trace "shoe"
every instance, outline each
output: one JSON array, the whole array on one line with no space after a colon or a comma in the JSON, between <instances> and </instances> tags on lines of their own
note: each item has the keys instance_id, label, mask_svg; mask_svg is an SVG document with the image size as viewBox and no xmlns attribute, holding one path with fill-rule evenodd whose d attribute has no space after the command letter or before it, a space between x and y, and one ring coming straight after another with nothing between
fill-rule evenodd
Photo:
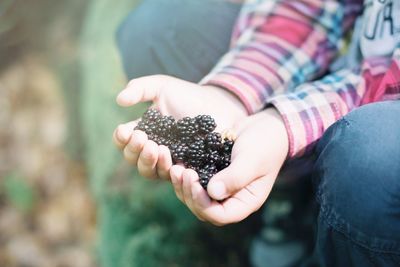
<instances>
[{"instance_id":1,"label":"shoe","mask_svg":"<svg viewBox=\"0 0 400 267\"><path fill-rule=\"evenodd\" d=\"M315 205L313 201L312 187L310 179L302 179L295 183L276 187L265 204L262 214L263 226L260 232L252 242L250 249L250 261L253 267L298 267L311 256L314 243L314 223Z\"/></svg>"}]
</instances>

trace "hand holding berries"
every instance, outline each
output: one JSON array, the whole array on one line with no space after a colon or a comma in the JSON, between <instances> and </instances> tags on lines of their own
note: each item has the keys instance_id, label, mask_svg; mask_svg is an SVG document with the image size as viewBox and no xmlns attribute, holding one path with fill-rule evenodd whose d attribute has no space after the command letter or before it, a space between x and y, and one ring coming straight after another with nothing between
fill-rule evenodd
<instances>
[{"instance_id":1,"label":"hand holding berries","mask_svg":"<svg viewBox=\"0 0 400 267\"><path fill-rule=\"evenodd\" d=\"M213 86L205 86L189 82L172 77L163 75L152 75L131 80L127 86L117 97L117 103L123 107L127 107L146 102L152 102L154 108L158 110L164 115L169 115L179 119L186 117L194 117L200 114L208 114L212 116L220 128L218 130L231 128L235 122L246 117L248 113L241 101L233 94L226 89ZM200 116L197 120L204 120L206 125L209 118ZM206 107L203 103L207 103ZM203 130L208 131L208 129Z\"/></svg>"},{"instance_id":2,"label":"hand holding berries","mask_svg":"<svg viewBox=\"0 0 400 267\"><path fill-rule=\"evenodd\" d=\"M216 174L209 182L207 189L208 195L199 183L200 176L207 175L202 173L198 174L192 170L179 166L173 166L170 171L171 177L177 197L201 220L207 221L217 225L223 225L237 222L242 220L260 208L267 198L288 153L288 136L282 119L275 109L271 108L247 118L237 125L235 129L237 136L232 152L232 161L230 165Z\"/></svg>"},{"instance_id":3,"label":"hand holding berries","mask_svg":"<svg viewBox=\"0 0 400 267\"><path fill-rule=\"evenodd\" d=\"M230 165L215 175L210 181L207 188L208 195L200 183L199 176L194 170L177 165L172 166L172 159L166 146L157 144L148 138L144 132L136 130L131 132L138 122L131 122L121 125L115 130L113 135L115 144L123 151L125 159L138 167L139 173L146 177L162 177L167 179L171 178L176 195L199 219L208 221L216 225L222 225L242 220L255 211L262 205L269 193L280 169L286 157L288 148L288 138L283 121L278 112L271 108L256 115L248 117L243 105L235 96L223 89L211 86L201 86L166 76L151 76L132 80L126 89L118 96L117 101L120 105L127 107L141 102L152 101L154 106L165 115L171 115L177 118L190 117L206 113L215 118L220 129L229 129L236 123L237 138L232 151L232 161ZM184 156L185 147L181 147L176 151L176 155ZM215 160L215 155L211 152L210 156ZM225 149L229 150L231 146L227 144ZM208 103L206 111L203 103ZM228 164L224 158L223 164Z\"/></svg>"},{"instance_id":4,"label":"hand holding berries","mask_svg":"<svg viewBox=\"0 0 400 267\"><path fill-rule=\"evenodd\" d=\"M204 86L182 80L176 78L163 75L154 75L138 78L130 81L126 88L117 96L117 101L120 106L128 107L133 106L139 103L150 101L154 107L164 115L170 115L175 118L194 117L200 114L209 114L214 118L220 128L215 130L231 128L235 122L247 116L247 112L244 106L237 97L225 89L214 86ZM132 130L137 124L137 122L129 122L120 125L116 128L113 135L113 139L117 147L122 150L125 158L129 163L138 167L139 173L143 176L152 178L157 177L165 179L170 179L168 172L172 165L172 160L165 146L170 144L164 143L156 149L154 146L155 142L148 139L147 135L145 136ZM203 128L200 130L207 130L207 128ZM143 156L141 152L146 152ZM203 105L207 102L207 106Z\"/></svg>"}]
</instances>

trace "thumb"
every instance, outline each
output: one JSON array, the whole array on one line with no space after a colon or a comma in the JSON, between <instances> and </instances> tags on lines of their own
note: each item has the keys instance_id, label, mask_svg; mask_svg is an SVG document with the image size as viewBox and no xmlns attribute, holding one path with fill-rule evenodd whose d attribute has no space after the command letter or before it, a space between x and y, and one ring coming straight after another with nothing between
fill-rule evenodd
<instances>
[{"instance_id":1,"label":"thumb","mask_svg":"<svg viewBox=\"0 0 400 267\"><path fill-rule=\"evenodd\" d=\"M249 158L244 156L237 156L228 167L217 173L210 181L207 187L207 190L210 197L216 200L223 200L234 194L245 187L249 184L261 176L257 172L256 166L252 166L249 162Z\"/></svg>"},{"instance_id":2,"label":"thumb","mask_svg":"<svg viewBox=\"0 0 400 267\"><path fill-rule=\"evenodd\" d=\"M148 76L131 80L125 89L121 91L117 97L117 103L121 106L126 107L134 105L141 102L154 101L156 100L161 90L165 85L168 81L168 77L160 75L155 75L151 76Z\"/></svg>"}]
</instances>

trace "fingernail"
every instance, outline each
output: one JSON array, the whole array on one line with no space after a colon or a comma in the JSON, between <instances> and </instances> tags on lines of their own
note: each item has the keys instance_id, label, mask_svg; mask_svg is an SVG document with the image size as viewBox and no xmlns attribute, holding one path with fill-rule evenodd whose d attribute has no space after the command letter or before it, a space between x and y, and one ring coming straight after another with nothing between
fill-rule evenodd
<instances>
[{"instance_id":1,"label":"fingernail","mask_svg":"<svg viewBox=\"0 0 400 267\"><path fill-rule=\"evenodd\" d=\"M226 197L227 191L227 190L224 183L221 181L214 181L216 182L211 182L209 186L208 187L208 192L212 198L216 199L217 200L221 200Z\"/></svg>"}]
</instances>

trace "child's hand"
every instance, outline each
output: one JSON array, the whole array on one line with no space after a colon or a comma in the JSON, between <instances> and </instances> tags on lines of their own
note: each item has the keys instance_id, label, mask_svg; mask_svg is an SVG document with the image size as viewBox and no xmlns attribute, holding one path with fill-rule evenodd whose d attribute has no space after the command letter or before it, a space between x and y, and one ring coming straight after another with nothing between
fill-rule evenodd
<instances>
[{"instance_id":1,"label":"child's hand","mask_svg":"<svg viewBox=\"0 0 400 267\"><path fill-rule=\"evenodd\" d=\"M216 225L223 225L240 221L259 209L268 197L277 176L286 158L288 151L288 137L282 119L275 109L272 108L242 120L236 129L238 137L233 148L231 165L214 176L210 181L208 187L208 194L200 185L195 171L178 166L173 166L170 171L171 177L177 197L201 220L210 222Z\"/></svg>"},{"instance_id":2,"label":"child's hand","mask_svg":"<svg viewBox=\"0 0 400 267\"><path fill-rule=\"evenodd\" d=\"M171 115L177 119L187 116L191 117L204 114L211 115L215 120L218 126L217 131L232 127L235 122L247 116L247 113L243 105L238 98L226 90L221 88L210 86L202 86L175 78L162 75L156 75L135 79L130 81L127 87L118 95L117 100L118 104L122 106L127 107L143 102L152 101L154 107L158 109L164 115ZM141 175L149 178L154 178L159 177L169 179L169 170L172 165L172 161L168 149L164 146L158 146L155 142L148 140L146 134L141 131L132 131L137 122L130 122L121 125L114 131L113 138L115 143L123 152L125 159L132 164L138 167L138 170Z\"/></svg>"}]
</instances>

